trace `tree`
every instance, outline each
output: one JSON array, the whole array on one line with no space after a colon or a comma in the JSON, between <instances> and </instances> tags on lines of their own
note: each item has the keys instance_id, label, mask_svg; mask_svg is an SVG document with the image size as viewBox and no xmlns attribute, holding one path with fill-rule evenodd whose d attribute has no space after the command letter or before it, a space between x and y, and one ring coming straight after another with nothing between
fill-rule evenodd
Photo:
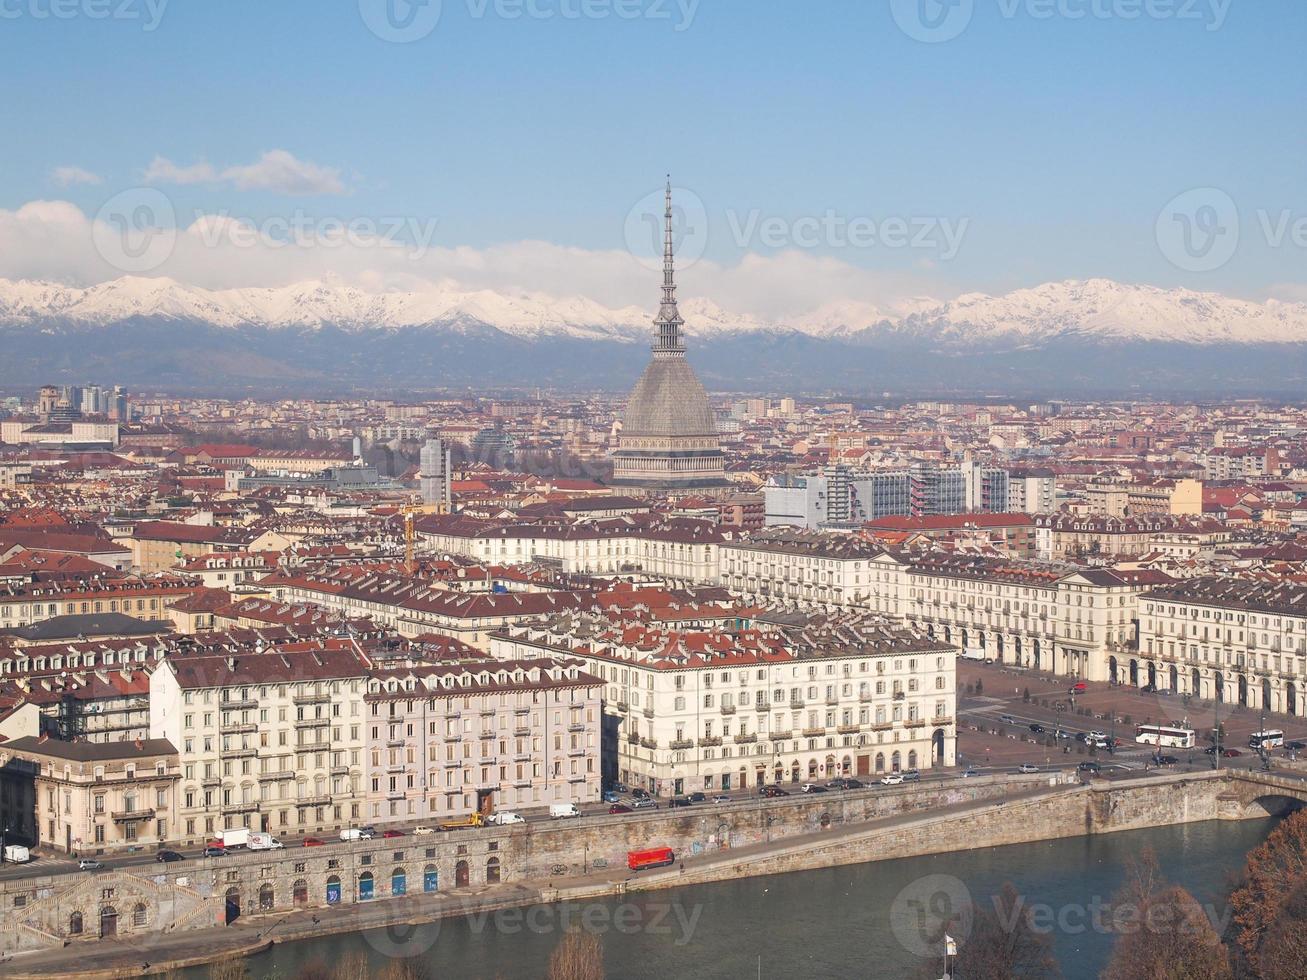
<instances>
[{"instance_id":1,"label":"tree","mask_svg":"<svg viewBox=\"0 0 1307 980\"><path fill-rule=\"evenodd\" d=\"M550 957L546 976L547 980L604 980L603 951L601 942L595 935L574 929L564 936Z\"/></svg>"},{"instance_id":2,"label":"tree","mask_svg":"<svg viewBox=\"0 0 1307 980\"><path fill-rule=\"evenodd\" d=\"M974 907L970 935L960 943L955 968L955 976L967 980L1054 980L1062 975L1051 953L1051 937L1036 930L1022 898L1011 883L1006 882L990 906L978 905Z\"/></svg>"},{"instance_id":3,"label":"tree","mask_svg":"<svg viewBox=\"0 0 1307 980\"><path fill-rule=\"evenodd\" d=\"M1129 909L1129 925L1118 937L1110 963L1102 975L1102 980L1230 980L1232 974L1228 953L1204 909L1190 893L1178 886L1167 886L1149 895L1142 904ZM1118 905L1116 912L1121 913L1128 911Z\"/></svg>"},{"instance_id":4,"label":"tree","mask_svg":"<svg viewBox=\"0 0 1307 980\"><path fill-rule=\"evenodd\" d=\"M1231 896L1234 940L1252 972L1263 977L1307 975L1307 966L1302 958L1301 940L1307 879L1307 810L1289 815L1248 857L1244 882ZM1287 964L1281 961L1283 956L1298 957Z\"/></svg>"},{"instance_id":5,"label":"tree","mask_svg":"<svg viewBox=\"0 0 1307 980\"><path fill-rule=\"evenodd\" d=\"M370 973L370 969L367 957L361 950L353 950L344 954L337 962L331 974L336 980L368 980Z\"/></svg>"},{"instance_id":6,"label":"tree","mask_svg":"<svg viewBox=\"0 0 1307 980\"><path fill-rule=\"evenodd\" d=\"M213 962L209 970L209 980L248 980L249 974L245 960L240 957L229 957Z\"/></svg>"}]
</instances>

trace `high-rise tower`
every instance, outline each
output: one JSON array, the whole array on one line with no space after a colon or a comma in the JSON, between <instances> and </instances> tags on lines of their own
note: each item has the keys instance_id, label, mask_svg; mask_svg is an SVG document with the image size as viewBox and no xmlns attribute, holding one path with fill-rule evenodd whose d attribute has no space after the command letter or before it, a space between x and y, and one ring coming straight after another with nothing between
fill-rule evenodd
<instances>
[{"instance_id":1,"label":"high-rise tower","mask_svg":"<svg viewBox=\"0 0 1307 980\"><path fill-rule=\"evenodd\" d=\"M686 360L686 350L681 331L684 323L677 306L673 249L672 197L669 177L666 192L664 259L662 293L651 360L629 397L614 459L614 485L655 490L693 490L729 487L724 475L723 458L713 415L705 389Z\"/></svg>"}]
</instances>

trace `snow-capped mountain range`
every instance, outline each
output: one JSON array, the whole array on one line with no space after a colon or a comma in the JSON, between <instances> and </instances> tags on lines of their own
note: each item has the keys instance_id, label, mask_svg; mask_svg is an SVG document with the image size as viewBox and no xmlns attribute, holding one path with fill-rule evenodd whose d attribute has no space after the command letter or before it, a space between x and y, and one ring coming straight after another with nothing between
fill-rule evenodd
<instances>
[{"instance_id":1,"label":"snow-capped mountain range","mask_svg":"<svg viewBox=\"0 0 1307 980\"><path fill-rule=\"evenodd\" d=\"M203 289L164 278L126 277L85 288L44 282L0 280L0 328L47 327L98 328L133 320L186 322L221 329L334 329L350 331L391 331L418 328L454 332L488 328L525 341L554 337L640 344L649 340L653 306L612 309L585 298L436 288L421 292L369 292L353 286L313 281L276 288ZM922 298L888 313L866 304L837 302L802 316L770 320L726 310L711 301L692 297L681 302L687 334L702 340L755 333L793 333L816 339L918 338L942 347L1032 347L1061 337L1100 342L1206 344L1307 343L1307 304L1270 301L1260 303L1182 289L1162 289L1097 279L1049 283L996 296L973 292L946 303Z\"/></svg>"},{"instance_id":2,"label":"snow-capped mountain range","mask_svg":"<svg viewBox=\"0 0 1307 980\"><path fill-rule=\"evenodd\" d=\"M204 289L161 278L124 278L84 288L41 282L0 280L0 384L12 387L106 379L143 389L221 392L279 389L288 393L542 386L627 390L647 362L654 304L613 309L586 298L432 287L418 292L374 292L333 282L306 282L278 288ZM1245 301L1212 294L1090 280L1050 283L997 296L970 293L948 302L920 298L883 307L852 301L833 302L802 316L767 318L733 312L697 296L681 301L692 363L710 389L740 391L1074 395L1153 393L1194 397L1282 395L1296 400L1307 393L1307 304Z\"/></svg>"}]
</instances>

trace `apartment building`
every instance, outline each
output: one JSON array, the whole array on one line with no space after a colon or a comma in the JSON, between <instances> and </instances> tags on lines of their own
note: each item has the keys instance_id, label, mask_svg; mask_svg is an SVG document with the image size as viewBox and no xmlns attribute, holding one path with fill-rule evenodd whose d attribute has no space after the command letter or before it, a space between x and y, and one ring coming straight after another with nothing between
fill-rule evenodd
<instances>
[{"instance_id":1,"label":"apartment building","mask_svg":"<svg viewBox=\"0 0 1307 980\"><path fill-rule=\"evenodd\" d=\"M416 532L429 553L461 555L488 564L542 563L554 566L567 573L596 574L639 572L675 581L708 582L717 574L719 546L733 533L713 522L688 518L665 518L647 514L564 523L484 520L455 515L430 515L416 521Z\"/></svg>"},{"instance_id":2,"label":"apartment building","mask_svg":"<svg viewBox=\"0 0 1307 980\"><path fill-rule=\"evenodd\" d=\"M859 607L869 594L871 561L884 553L884 549L862 538L847 534L823 533L785 528L774 528L724 543L720 550L720 583L730 589L763 603L780 600L789 600L832 607Z\"/></svg>"},{"instance_id":3,"label":"apartment building","mask_svg":"<svg viewBox=\"0 0 1307 980\"><path fill-rule=\"evenodd\" d=\"M1084 491L1085 502L1089 515L1121 518L1126 517L1144 518L1187 515L1198 516L1202 514L1202 482L1198 480L1182 479L1143 483L1091 483Z\"/></svg>"},{"instance_id":4,"label":"apartment building","mask_svg":"<svg viewBox=\"0 0 1307 980\"><path fill-rule=\"evenodd\" d=\"M71 742L41 736L18 738L0 747L5 769L21 769L30 778L35 821L32 834L20 832L19 836L30 844L85 856L123 850L130 847L152 849L171 839L175 829L176 787L179 778L178 755L172 743L164 738L105 743Z\"/></svg>"},{"instance_id":5,"label":"apartment building","mask_svg":"<svg viewBox=\"0 0 1307 980\"><path fill-rule=\"evenodd\" d=\"M1039 556L1049 560L1076 560L1094 558L1123 558L1136 557L1153 552L1162 552L1179 557L1192 557L1205 552L1209 553L1218 545L1231 540L1231 531L1221 522L1201 517L1179 517L1163 516L1128 518L1085 515L1058 514L1037 516L1036 521L1036 543Z\"/></svg>"},{"instance_id":6,"label":"apartment building","mask_svg":"<svg viewBox=\"0 0 1307 980\"><path fill-rule=\"evenodd\" d=\"M605 777L661 795L720 790L951 765L955 762L955 650L918 632L891 628L878 619L860 615L780 617L706 629L669 630L655 625L633 627L630 620L585 613L511 627L494 636L491 653L501 658L575 655L603 682Z\"/></svg>"},{"instance_id":7,"label":"apartment building","mask_svg":"<svg viewBox=\"0 0 1307 980\"><path fill-rule=\"evenodd\" d=\"M221 830L243 826L258 831L306 833L333 832L363 817L366 720L363 701L370 663L351 641L336 639L291 644L238 656L168 656L150 677L150 725L153 738L166 738L178 748L181 775L175 839L198 844Z\"/></svg>"},{"instance_id":8,"label":"apartment building","mask_svg":"<svg viewBox=\"0 0 1307 980\"><path fill-rule=\"evenodd\" d=\"M408 664L370 672L364 697L366 721L365 813L372 820L443 820L476 812L544 806L558 802L594 802L600 800L601 690L599 679L584 672L581 660L567 657L518 660L479 660L436 664Z\"/></svg>"},{"instance_id":9,"label":"apartment building","mask_svg":"<svg viewBox=\"0 0 1307 980\"><path fill-rule=\"evenodd\" d=\"M1300 716L1307 715L1303 692L1307 691L1307 585L1244 580L1212 576L1188 580L1153 589L1140 596L1140 634L1138 651L1111 664L1117 682L1158 688L1244 706Z\"/></svg>"}]
</instances>

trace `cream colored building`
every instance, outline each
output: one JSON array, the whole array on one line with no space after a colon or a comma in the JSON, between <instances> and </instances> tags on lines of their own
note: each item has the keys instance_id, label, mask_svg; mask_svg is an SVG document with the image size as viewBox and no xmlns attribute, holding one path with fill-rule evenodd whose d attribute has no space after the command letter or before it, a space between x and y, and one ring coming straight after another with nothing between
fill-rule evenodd
<instances>
[{"instance_id":1,"label":"cream colored building","mask_svg":"<svg viewBox=\"0 0 1307 980\"><path fill-rule=\"evenodd\" d=\"M349 641L296 643L243 657L177 656L166 659L151 674L150 699L151 735L171 740L178 748L181 771L175 838L189 844L201 843L222 830L241 827L275 833L332 833L361 819L366 725L363 698L369 664Z\"/></svg>"},{"instance_id":2,"label":"cream colored building","mask_svg":"<svg viewBox=\"0 0 1307 980\"><path fill-rule=\"evenodd\" d=\"M826 781L838 775L870 777L893 771L955 764L955 650L914 631L895 630L864 617L817 618L789 627L758 621L747 627L675 633L657 630L632 638L627 624L606 623L602 617L587 615L513 627L493 637L492 654L501 659L574 654L604 683L606 777L662 795L727 790L781 782Z\"/></svg>"}]
</instances>

